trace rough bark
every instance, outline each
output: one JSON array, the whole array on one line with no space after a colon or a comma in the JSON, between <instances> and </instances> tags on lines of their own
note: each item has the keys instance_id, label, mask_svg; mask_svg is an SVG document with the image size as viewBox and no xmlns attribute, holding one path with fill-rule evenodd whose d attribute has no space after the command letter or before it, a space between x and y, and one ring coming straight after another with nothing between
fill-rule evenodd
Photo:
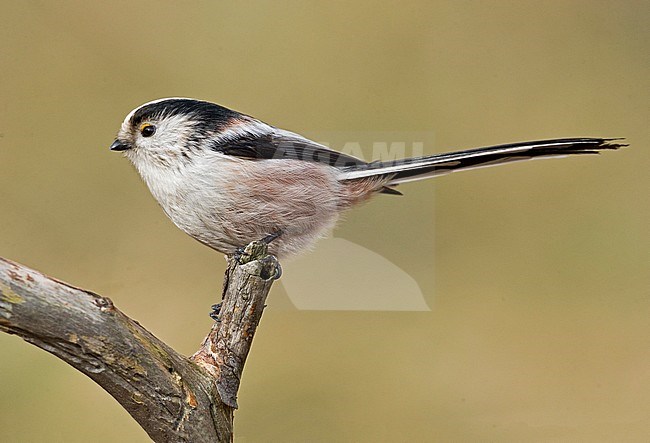
<instances>
[{"instance_id":1,"label":"rough bark","mask_svg":"<svg viewBox=\"0 0 650 443\"><path fill-rule=\"evenodd\" d=\"M220 442L233 440L233 410L237 407L236 398L243 367L271 285L280 268L274 257L266 255L266 246L255 243L246 248L248 260L230 260L224 284L224 299L219 321L215 323L199 350L190 358L179 354L114 306L110 299L70 285L8 260L0 258L0 330L16 335L62 359L94 380L121 404L156 442Z\"/></svg>"}]
</instances>

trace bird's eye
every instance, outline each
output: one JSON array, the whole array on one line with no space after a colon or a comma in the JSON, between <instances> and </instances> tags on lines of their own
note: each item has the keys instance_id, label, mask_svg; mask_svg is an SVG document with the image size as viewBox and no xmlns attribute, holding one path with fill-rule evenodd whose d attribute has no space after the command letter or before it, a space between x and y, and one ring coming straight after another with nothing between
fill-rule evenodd
<instances>
[{"instance_id":1,"label":"bird's eye","mask_svg":"<svg viewBox=\"0 0 650 443\"><path fill-rule=\"evenodd\" d=\"M147 123L143 124L142 124L140 128L140 132L143 137L150 137L155 133L156 129L154 125Z\"/></svg>"}]
</instances>

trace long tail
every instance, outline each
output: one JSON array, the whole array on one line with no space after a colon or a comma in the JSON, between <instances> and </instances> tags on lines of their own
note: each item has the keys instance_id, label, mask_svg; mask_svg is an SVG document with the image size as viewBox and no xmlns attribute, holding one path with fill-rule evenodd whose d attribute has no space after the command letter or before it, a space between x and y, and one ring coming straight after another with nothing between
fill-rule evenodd
<instances>
[{"instance_id":1,"label":"long tail","mask_svg":"<svg viewBox=\"0 0 650 443\"><path fill-rule=\"evenodd\" d=\"M612 150L628 145L617 142L623 139L585 138L571 138L515 143L422 157L410 158L386 162L376 162L355 166L343 174L342 180L349 180L377 176L391 176L391 180L386 184L389 186L445 174L455 171L490 166L515 161L527 160L537 158L561 157L576 154L596 154L603 150Z\"/></svg>"}]
</instances>

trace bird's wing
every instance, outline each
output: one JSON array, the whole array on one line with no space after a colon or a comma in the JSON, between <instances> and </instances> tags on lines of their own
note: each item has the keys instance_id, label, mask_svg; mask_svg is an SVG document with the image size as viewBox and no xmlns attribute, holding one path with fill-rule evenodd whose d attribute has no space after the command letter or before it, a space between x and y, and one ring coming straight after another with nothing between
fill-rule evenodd
<instances>
[{"instance_id":1,"label":"bird's wing","mask_svg":"<svg viewBox=\"0 0 650 443\"><path fill-rule=\"evenodd\" d=\"M352 168L367 165L365 161L349 155L329 149L325 146L291 132L277 129L261 133L239 133L227 139L223 139L212 145L212 149L227 155L253 159L290 159L322 163L339 168Z\"/></svg>"}]
</instances>

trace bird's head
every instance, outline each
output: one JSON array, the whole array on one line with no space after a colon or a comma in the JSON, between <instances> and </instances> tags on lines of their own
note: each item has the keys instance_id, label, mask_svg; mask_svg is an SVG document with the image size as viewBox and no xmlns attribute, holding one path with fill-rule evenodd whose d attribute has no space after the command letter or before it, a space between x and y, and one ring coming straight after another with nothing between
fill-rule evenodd
<instances>
[{"instance_id":1,"label":"bird's head","mask_svg":"<svg viewBox=\"0 0 650 443\"><path fill-rule=\"evenodd\" d=\"M216 135L223 133L229 126L241 122L243 115L210 102L184 98L166 98L144 104L130 112L123 122L116 138L110 147L111 151L122 151L139 169L144 166L151 167L175 168L192 161L194 157L210 146L205 142L214 139Z\"/></svg>"}]
</instances>

